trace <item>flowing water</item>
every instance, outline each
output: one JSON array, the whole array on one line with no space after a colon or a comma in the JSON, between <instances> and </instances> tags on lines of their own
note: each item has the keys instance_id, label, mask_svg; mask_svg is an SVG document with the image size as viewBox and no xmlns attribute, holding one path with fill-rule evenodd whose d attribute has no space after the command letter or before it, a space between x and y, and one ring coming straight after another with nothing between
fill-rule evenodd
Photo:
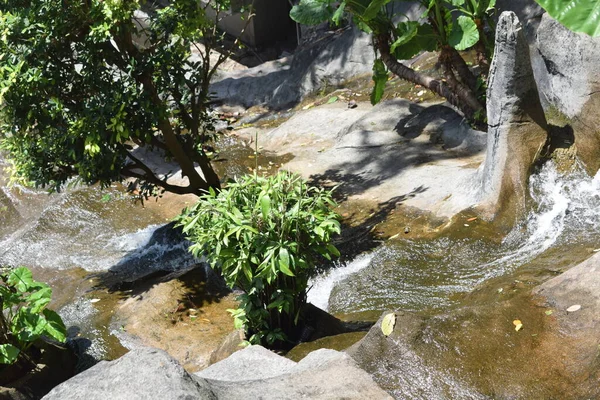
<instances>
[{"instance_id":1,"label":"flowing water","mask_svg":"<svg viewBox=\"0 0 600 400\"><path fill-rule=\"evenodd\" d=\"M531 177L532 211L503 240L483 234L478 221L461 221L435 239L401 239L392 240L344 265L340 265L311 280L309 301L341 317L369 320L377 319L383 310L395 309L415 312L422 316L433 316L464 305L469 293L495 279L513 280L525 270L540 281L590 255L600 244L597 227L600 223L600 174L590 178L581 167L566 176L559 174L552 163L548 163ZM56 295L55 303L67 324L91 339L90 351L97 358L113 358L122 351L106 316L99 320L98 309L89 301L90 273L125 270L146 273L156 270L172 270L196 263L185 251L185 244L164 234L165 214L152 207L145 208L133 202L120 186L106 189L74 187L62 193L51 194L19 187L6 188L5 182L0 181L0 264L23 265L33 268L37 276L62 288ZM447 387L448 398L481 398L477 393L445 373L428 371L417 355L407 351L403 370L390 377L390 371L374 371L380 383L387 379L395 389L391 390L398 398L428 398L439 387ZM409 377L416 392L400 391ZM237 175L252 167L248 165L241 169L227 171L229 175ZM267 160L264 168L276 167L273 161ZM243 157L250 164L256 162L244 153ZM0 158L0 179L3 166Z\"/></svg>"},{"instance_id":2,"label":"flowing water","mask_svg":"<svg viewBox=\"0 0 600 400\"><path fill-rule=\"evenodd\" d=\"M528 295L532 287L600 250L600 236L596 228L600 225L600 174L590 178L580 166L567 176L559 174L550 161L531 177L530 186L533 206L531 212L503 240L479 234L477 221L462 220L435 240L393 240L343 266L339 266L313 279L309 299L342 318L359 318L375 320L386 310L411 311L424 318L427 327L411 347L401 341L396 344L399 356L388 359L382 354L381 360L366 366L379 384L400 399L472 399L489 398L480 393L491 394L491 398L564 398L554 390L539 386L555 379L527 375L532 371L520 372L520 366L538 362L549 365L554 362L551 353L546 360L534 351L542 345L534 340L543 333L544 314ZM519 317L528 322L529 333L519 336L510 335L513 319ZM485 332L494 333L491 344Z\"/></svg>"},{"instance_id":3,"label":"flowing water","mask_svg":"<svg viewBox=\"0 0 600 400\"><path fill-rule=\"evenodd\" d=\"M540 270L557 268L552 260L545 260L540 256L549 250L587 248L600 247L600 236L596 230L600 222L600 173L593 178L588 176L581 167L567 176L560 175L553 164L549 162L536 174L532 175L530 185L534 206L527 218L523 219L500 243L493 238L478 237L477 221L460 224L438 238L423 240L396 240L387 242L369 254L364 255L349 263L329 271L313 280L308 300L324 307L335 314L363 315L377 310L374 316L387 309L397 309L432 314L457 304L462 294L468 293L487 280L513 273L519 268L529 266L539 257L534 267Z\"/></svg>"}]
</instances>

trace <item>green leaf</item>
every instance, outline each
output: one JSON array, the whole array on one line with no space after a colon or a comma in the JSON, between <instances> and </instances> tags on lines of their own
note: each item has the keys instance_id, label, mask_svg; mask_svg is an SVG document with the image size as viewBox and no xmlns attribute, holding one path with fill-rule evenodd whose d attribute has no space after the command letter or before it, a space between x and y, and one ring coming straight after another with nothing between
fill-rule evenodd
<instances>
[{"instance_id":1,"label":"green leaf","mask_svg":"<svg viewBox=\"0 0 600 400\"><path fill-rule=\"evenodd\" d=\"M396 316L394 313L390 313L386 315L385 316L382 321L381 326L382 333L386 336L388 336L393 332L396 321Z\"/></svg>"},{"instance_id":2,"label":"green leaf","mask_svg":"<svg viewBox=\"0 0 600 400\"><path fill-rule=\"evenodd\" d=\"M381 11L382 7L391 1L392 0L371 0L371 2L369 5L362 14L359 14L359 18L360 16L364 21L368 21L371 20L376 17L379 12Z\"/></svg>"},{"instance_id":3,"label":"green leaf","mask_svg":"<svg viewBox=\"0 0 600 400\"><path fill-rule=\"evenodd\" d=\"M454 6L460 6L464 4L465 2L465 0L451 0L451 4Z\"/></svg>"},{"instance_id":4,"label":"green leaf","mask_svg":"<svg viewBox=\"0 0 600 400\"><path fill-rule=\"evenodd\" d=\"M269 215L271 208L271 200L268 194L266 194L260 198L260 202L262 214L264 219L266 220L269 216Z\"/></svg>"},{"instance_id":5,"label":"green leaf","mask_svg":"<svg viewBox=\"0 0 600 400\"><path fill-rule=\"evenodd\" d=\"M326 247L329 252L336 257L340 257L341 254L340 253L338 249L332 244L328 244Z\"/></svg>"},{"instance_id":6,"label":"green leaf","mask_svg":"<svg viewBox=\"0 0 600 400\"><path fill-rule=\"evenodd\" d=\"M572 31L585 33L591 36L600 36L600 0L536 0L538 4L542 6L547 11L549 15Z\"/></svg>"},{"instance_id":7,"label":"green leaf","mask_svg":"<svg viewBox=\"0 0 600 400\"><path fill-rule=\"evenodd\" d=\"M383 95L388 78L388 73L384 64L381 59L377 59L374 64L373 69L373 76L374 86L372 91L370 100L373 105L377 104L382 99Z\"/></svg>"},{"instance_id":8,"label":"green leaf","mask_svg":"<svg viewBox=\"0 0 600 400\"><path fill-rule=\"evenodd\" d=\"M288 252L286 248L281 248L279 252L279 266L281 271L285 274L289 276L294 276L294 274L290 269L290 257Z\"/></svg>"},{"instance_id":9,"label":"green leaf","mask_svg":"<svg viewBox=\"0 0 600 400\"><path fill-rule=\"evenodd\" d=\"M400 60L409 60L422 51L435 51L438 45L438 38L434 33L433 28L428 24L418 25L416 34L408 41L402 44L397 43L393 51L394 56ZM407 27L404 27L399 24L398 28L397 35L401 36Z\"/></svg>"},{"instance_id":10,"label":"green leaf","mask_svg":"<svg viewBox=\"0 0 600 400\"><path fill-rule=\"evenodd\" d=\"M396 39L392 45L391 44L390 50L392 53L395 52L396 48L407 43L415 37L417 33L420 24L416 21L408 21L406 22L401 22L397 25L396 30Z\"/></svg>"},{"instance_id":11,"label":"green leaf","mask_svg":"<svg viewBox=\"0 0 600 400\"><path fill-rule=\"evenodd\" d=\"M11 344L0 344L0 364L10 364L14 363L17 359L19 354L20 354L20 350L16 347Z\"/></svg>"},{"instance_id":12,"label":"green leaf","mask_svg":"<svg viewBox=\"0 0 600 400\"><path fill-rule=\"evenodd\" d=\"M66 342L66 328L61 318L57 313L53 311L48 309L44 309L43 313L45 317L46 323L44 327L44 333L48 336L60 342Z\"/></svg>"},{"instance_id":13,"label":"green leaf","mask_svg":"<svg viewBox=\"0 0 600 400\"><path fill-rule=\"evenodd\" d=\"M332 96L327 102L327 104L331 104L336 102L338 99L338 97L336 96Z\"/></svg>"},{"instance_id":14,"label":"green leaf","mask_svg":"<svg viewBox=\"0 0 600 400\"><path fill-rule=\"evenodd\" d=\"M36 285L36 283L33 279L32 273L28 269L24 267L20 267L15 269L11 271L8 277L7 283L12 286L13 286L20 292L27 292L31 287Z\"/></svg>"},{"instance_id":15,"label":"green leaf","mask_svg":"<svg viewBox=\"0 0 600 400\"><path fill-rule=\"evenodd\" d=\"M326 21L332 18L333 14L328 2L316 0L301 0L298 5L293 6L289 14L291 19L301 24L308 25L316 25Z\"/></svg>"},{"instance_id":16,"label":"green leaf","mask_svg":"<svg viewBox=\"0 0 600 400\"><path fill-rule=\"evenodd\" d=\"M332 20L336 26L340 26L344 13L345 8L346 6L346 2L342 1L337 9L331 18Z\"/></svg>"},{"instance_id":17,"label":"green leaf","mask_svg":"<svg viewBox=\"0 0 600 400\"><path fill-rule=\"evenodd\" d=\"M32 309L32 312L37 313L44 309L47 304L51 301L52 291L50 287L45 286L40 289L30 294L26 299Z\"/></svg>"},{"instance_id":18,"label":"green leaf","mask_svg":"<svg viewBox=\"0 0 600 400\"><path fill-rule=\"evenodd\" d=\"M448 43L457 50L462 51L474 46L479 40L479 32L475 23L471 18L461 15L454 24L452 31L448 39Z\"/></svg>"}]
</instances>

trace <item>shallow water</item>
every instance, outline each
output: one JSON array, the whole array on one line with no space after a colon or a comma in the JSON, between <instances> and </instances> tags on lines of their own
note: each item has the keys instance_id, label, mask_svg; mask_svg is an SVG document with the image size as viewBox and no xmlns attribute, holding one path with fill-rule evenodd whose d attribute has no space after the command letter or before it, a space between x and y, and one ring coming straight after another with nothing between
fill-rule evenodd
<instances>
[{"instance_id":1,"label":"shallow water","mask_svg":"<svg viewBox=\"0 0 600 400\"><path fill-rule=\"evenodd\" d=\"M600 174L592 179L580 168L567 176L561 176L552 163L547 163L539 172L531 177L532 211L500 242L479 233L477 221L461 221L437 238L420 240L401 239L388 241L367 255L362 256L344 266L327 271L312 281L313 288L309 293L309 300L324 307L334 314L355 316L392 309L418 312L430 316L459 304L462 296L490 279L510 275L519 269L534 266L538 271L555 270L560 266L543 254L568 249L573 252L580 249L590 255L590 250L600 246L600 236L597 231L600 220Z\"/></svg>"}]
</instances>

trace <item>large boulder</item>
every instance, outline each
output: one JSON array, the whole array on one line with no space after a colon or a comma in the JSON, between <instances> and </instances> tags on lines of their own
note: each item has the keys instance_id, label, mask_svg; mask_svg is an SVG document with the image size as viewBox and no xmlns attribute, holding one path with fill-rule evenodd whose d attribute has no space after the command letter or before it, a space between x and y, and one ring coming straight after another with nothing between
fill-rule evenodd
<instances>
[{"instance_id":1,"label":"large boulder","mask_svg":"<svg viewBox=\"0 0 600 400\"><path fill-rule=\"evenodd\" d=\"M256 399L296 399L300 398L321 399L392 399L387 393L377 386L370 375L357 367L355 362L346 354L334 350L322 349L313 352L297 363L276 355L258 346L252 346L236 353L230 357L198 373L198 377L205 379L209 382L213 391L219 399L237 400Z\"/></svg>"},{"instance_id":2,"label":"large boulder","mask_svg":"<svg viewBox=\"0 0 600 400\"><path fill-rule=\"evenodd\" d=\"M263 105L273 109L281 109L298 103L304 96L324 86L336 86L352 77L371 72L374 59L374 53L371 43L371 37L355 28L350 28L342 31L329 34L297 51L294 56L265 63L250 69L223 74L211 87L215 101L225 103L229 106L241 106L246 108L257 105Z\"/></svg>"},{"instance_id":3,"label":"large boulder","mask_svg":"<svg viewBox=\"0 0 600 400\"><path fill-rule=\"evenodd\" d=\"M71 399L102 400L110 399L117 400L176 399L186 400L199 399L217 399L207 382L192 377L176 361L163 351L151 348L139 348L114 361L109 362L103 361L56 387L42 399L49 400L67 400Z\"/></svg>"},{"instance_id":4,"label":"large boulder","mask_svg":"<svg viewBox=\"0 0 600 400\"><path fill-rule=\"evenodd\" d=\"M146 399L179 399L183 400L202 399L291 399L305 398L318 399L344 398L349 399L390 399L389 395L375 384L370 375L357 367L355 362L347 355L336 351L323 349L311 353L298 363L277 355L259 346L251 346L206 369L195 375L188 374L176 361L163 351L151 348L139 348L112 362L102 362L53 389L44 399L48 400L59 399L63 400L78 399L94 400L115 399L139 400Z\"/></svg>"},{"instance_id":5,"label":"large boulder","mask_svg":"<svg viewBox=\"0 0 600 400\"><path fill-rule=\"evenodd\" d=\"M489 217L498 217L501 212L508 225L514 224L515 216L524 211L528 191L527 184L532 167L540 155L547 141L547 125L543 109L541 105L531 64L528 45L520 23L514 12L503 12L499 19L496 34L495 52L490 69L487 96L488 138L486 159L481 171L481 196Z\"/></svg>"},{"instance_id":6,"label":"large boulder","mask_svg":"<svg viewBox=\"0 0 600 400\"><path fill-rule=\"evenodd\" d=\"M600 38L593 38L584 34L572 32L553 19L547 14L543 14L536 36L536 47L543 64L543 69L536 74L541 90L542 99L552 113L561 113L572 123L578 156L584 163L590 173L594 174L600 167L600 134L598 127L600 120Z\"/></svg>"}]
</instances>

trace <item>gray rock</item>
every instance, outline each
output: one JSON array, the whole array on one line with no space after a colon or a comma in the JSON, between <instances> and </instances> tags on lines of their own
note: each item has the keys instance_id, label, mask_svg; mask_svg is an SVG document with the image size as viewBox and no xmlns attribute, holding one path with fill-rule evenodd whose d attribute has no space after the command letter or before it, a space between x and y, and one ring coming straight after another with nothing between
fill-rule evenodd
<instances>
[{"instance_id":1,"label":"gray rock","mask_svg":"<svg viewBox=\"0 0 600 400\"><path fill-rule=\"evenodd\" d=\"M542 98L547 108L554 113L558 112L570 119L574 129L575 142L577 149L577 154L587 167L588 171L593 175L600 167L600 159L597 155L600 151L600 138L597 127L600 122L600 38L594 38L584 34L572 32L554 20L549 15L544 14L537 32L536 44L541 66L536 69L536 77L539 82Z\"/></svg>"},{"instance_id":2,"label":"gray rock","mask_svg":"<svg viewBox=\"0 0 600 400\"><path fill-rule=\"evenodd\" d=\"M179 399L183 400L204 399L216 399L208 384L200 379L194 379L172 358L168 354L161 350L150 348L140 348L131 351L122 357L112 362L104 361L85 371L56 387L42 399L49 400L78 400L82 399L91 400L101 400L112 399L116 400Z\"/></svg>"},{"instance_id":3,"label":"gray rock","mask_svg":"<svg viewBox=\"0 0 600 400\"><path fill-rule=\"evenodd\" d=\"M184 400L209 399L245 400L250 399L296 399L300 398L321 399L390 399L389 395L375 384L370 375L358 368L353 360L345 354L332 350L317 350L298 363L275 354L259 346L252 346L241 351L195 375L190 375L172 358L161 350L143 347L131 351L119 359L111 362L102 362L53 389L44 399L49 400L59 399L63 400L148 399L180 399Z\"/></svg>"},{"instance_id":4,"label":"gray rock","mask_svg":"<svg viewBox=\"0 0 600 400\"><path fill-rule=\"evenodd\" d=\"M222 361L215 364L195 374L201 378L224 381L241 381L267 379L273 377L286 373L297 364L292 361L278 355L260 346L251 346L241 351L237 351Z\"/></svg>"},{"instance_id":5,"label":"gray rock","mask_svg":"<svg viewBox=\"0 0 600 400\"><path fill-rule=\"evenodd\" d=\"M218 380L210 380L210 385L218 398L232 400L261 399L266 400L270 399L293 400L301 398L314 399L392 399L389 395L375 384L371 376L357 367L355 362L346 354L333 350L321 349L311 353L298 363L286 360L294 365L277 376L266 379L248 380L237 382ZM248 348L235 354L242 354L248 351L256 351ZM260 367L264 361L259 361L259 363L248 368ZM279 356L267 356L272 361L275 357L284 358ZM227 360L223 360L224 365L231 365ZM198 375L203 376L201 371Z\"/></svg>"},{"instance_id":6,"label":"gray rock","mask_svg":"<svg viewBox=\"0 0 600 400\"><path fill-rule=\"evenodd\" d=\"M543 109L541 105L531 65L527 43L520 22L513 12L503 12L498 22L494 55L490 70L487 96L488 138L486 159L482 169L481 193L484 204L488 205L489 216L497 216L501 211L507 217L507 224L512 224L517 214L525 209L525 201L527 197L527 183L532 166L539 156L547 140L547 125Z\"/></svg>"},{"instance_id":7,"label":"gray rock","mask_svg":"<svg viewBox=\"0 0 600 400\"><path fill-rule=\"evenodd\" d=\"M293 57L265 63L251 69L224 74L211 87L216 101L223 102L230 106L239 105L246 107L257 105L265 105L274 109L280 109L297 103L306 95L324 86L335 86L354 76L371 73L374 56L370 36L361 32L355 27L324 37L303 49L299 49Z\"/></svg>"},{"instance_id":8,"label":"gray rock","mask_svg":"<svg viewBox=\"0 0 600 400\"><path fill-rule=\"evenodd\" d=\"M597 333L600 326L600 253L597 253L582 263L570 269L564 273L548 281L536 288L535 292L545 297L550 305L558 310L561 315L569 322L563 325L565 329L574 333L582 333L586 332L592 337L597 337ZM581 305L581 309L573 313L567 313L566 309L574 305Z\"/></svg>"}]
</instances>

